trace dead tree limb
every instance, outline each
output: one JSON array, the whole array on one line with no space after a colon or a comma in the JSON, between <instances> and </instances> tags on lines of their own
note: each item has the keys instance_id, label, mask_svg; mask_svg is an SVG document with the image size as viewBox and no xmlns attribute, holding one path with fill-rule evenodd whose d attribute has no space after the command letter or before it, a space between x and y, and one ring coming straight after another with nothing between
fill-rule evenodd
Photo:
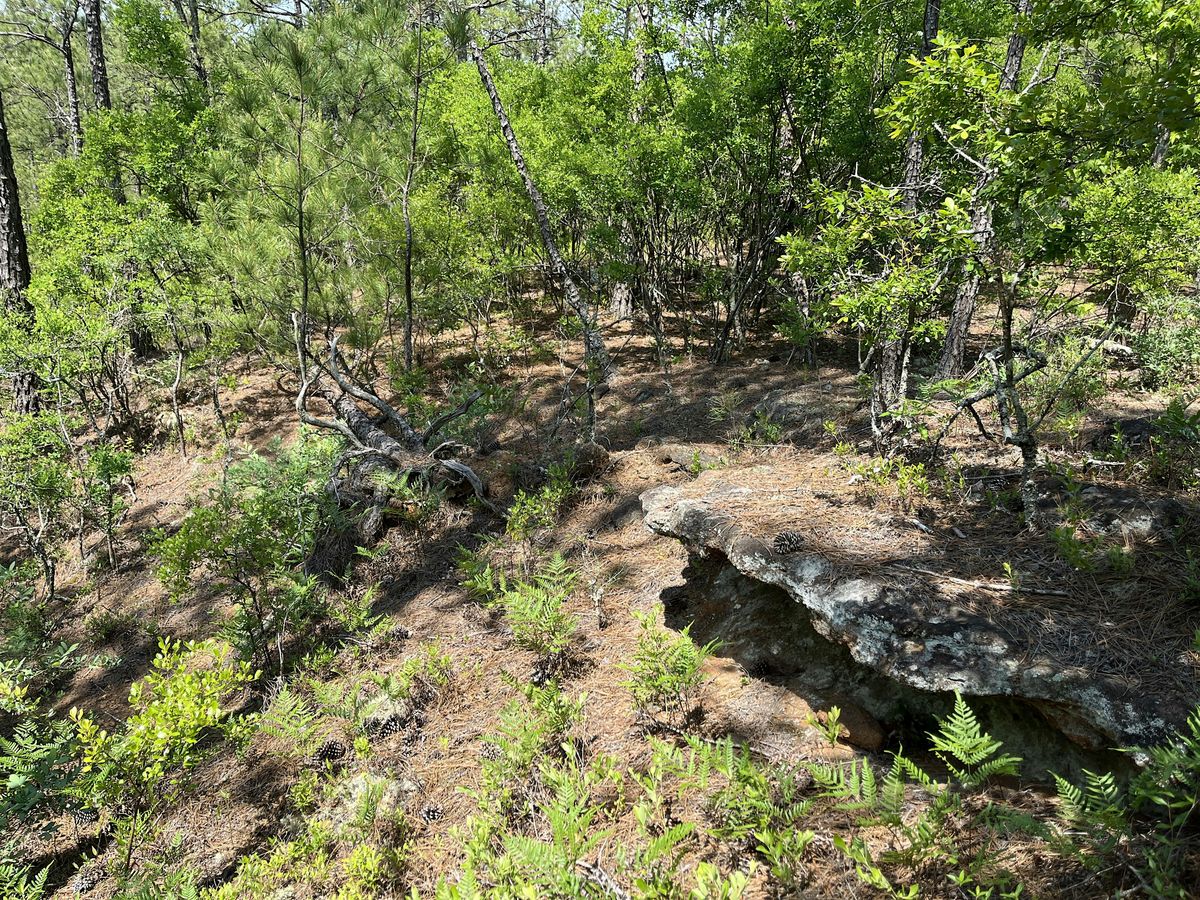
<instances>
[{"instance_id":1,"label":"dead tree limb","mask_svg":"<svg viewBox=\"0 0 1200 900\"><path fill-rule=\"evenodd\" d=\"M585 353L601 383L611 381L617 372L599 330L594 313L584 301L578 285L568 270L554 237L546 204L529 170L481 48L476 41L470 39L468 46L491 104L513 162L521 178L534 211L540 234L550 264L551 274L562 283L567 304L581 322Z\"/></svg>"}]
</instances>

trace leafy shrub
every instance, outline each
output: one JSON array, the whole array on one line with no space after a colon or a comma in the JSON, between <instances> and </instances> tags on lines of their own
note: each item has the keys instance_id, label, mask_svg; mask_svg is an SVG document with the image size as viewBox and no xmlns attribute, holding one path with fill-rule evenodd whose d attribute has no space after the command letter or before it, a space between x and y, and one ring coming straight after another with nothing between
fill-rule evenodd
<instances>
[{"instance_id":1,"label":"leafy shrub","mask_svg":"<svg viewBox=\"0 0 1200 900\"><path fill-rule=\"evenodd\" d=\"M1149 375L1153 386L1169 388L1191 385L1200 369L1200 303L1193 299L1182 299L1160 317L1156 317L1145 331L1132 336L1132 344L1141 362L1143 372Z\"/></svg>"},{"instance_id":2,"label":"leafy shrub","mask_svg":"<svg viewBox=\"0 0 1200 900\"><path fill-rule=\"evenodd\" d=\"M315 579L302 577L297 570L312 548L319 525L336 515L336 503L323 489L336 445L332 440L304 437L293 447L270 460L255 455L231 467L205 503L192 510L177 533L158 542L159 577L175 597L191 592L193 575L203 567L232 588L237 609L225 633L250 658L264 664L273 651L282 670L285 641L324 615L324 602Z\"/></svg>"},{"instance_id":3,"label":"leafy shrub","mask_svg":"<svg viewBox=\"0 0 1200 900\"><path fill-rule=\"evenodd\" d=\"M30 415L9 414L0 430L0 515L15 524L15 530L25 549L38 564L47 596L55 594L58 545L66 531L65 514L74 489L69 463L69 449L54 417L50 414Z\"/></svg>"},{"instance_id":4,"label":"leafy shrub","mask_svg":"<svg viewBox=\"0 0 1200 900\"><path fill-rule=\"evenodd\" d=\"M93 447L82 467L81 477L80 506L83 520L90 523L100 531L105 541L109 565L116 566L116 555L114 541L116 530L129 507L129 503L120 495L123 489L133 496L132 467L133 454L126 450L119 450L107 443L102 443Z\"/></svg>"},{"instance_id":5,"label":"leafy shrub","mask_svg":"<svg viewBox=\"0 0 1200 900\"><path fill-rule=\"evenodd\" d=\"M125 871L130 868L134 846L152 812L173 799L186 786L186 776L201 757L201 742L206 734L221 735L232 723L222 703L257 677L248 662L233 663L230 646L211 640L183 644L162 640L150 674L130 688L129 703L133 711L120 732L109 733L84 712L72 708L70 716L75 725L82 766L78 793L87 805L123 811L118 823L118 840L123 844Z\"/></svg>"},{"instance_id":6,"label":"leafy shrub","mask_svg":"<svg viewBox=\"0 0 1200 900\"><path fill-rule=\"evenodd\" d=\"M568 460L551 466L549 470L549 482L532 494L521 489L515 496L507 516L506 533L509 537L519 541L529 540L539 532L554 526L563 507L575 492L575 488L570 479L572 462Z\"/></svg>"},{"instance_id":7,"label":"leafy shrub","mask_svg":"<svg viewBox=\"0 0 1200 900\"><path fill-rule=\"evenodd\" d=\"M652 615L635 614L641 628L636 649L631 663L620 666L632 676L624 684L632 693L635 707L639 712L654 716L662 715L672 724L682 724L694 708L702 678L702 667L717 645L716 640L698 648L690 636L690 626L677 634L658 627Z\"/></svg>"},{"instance_id":8,"label":"leafy shrub","mask_svg":"<svg viewBox=\"0 0 1200 900\"><path fill-rule=\"evenodd\" d=\"M76 668L80 661L76 653L78 646L55 639L56 622L47 600L36 597L34 567L27 563L15 563L0 567L0 710L19 715L33 713L37 707L36 697L57 677Z\"/></svg>"}]
</instances>

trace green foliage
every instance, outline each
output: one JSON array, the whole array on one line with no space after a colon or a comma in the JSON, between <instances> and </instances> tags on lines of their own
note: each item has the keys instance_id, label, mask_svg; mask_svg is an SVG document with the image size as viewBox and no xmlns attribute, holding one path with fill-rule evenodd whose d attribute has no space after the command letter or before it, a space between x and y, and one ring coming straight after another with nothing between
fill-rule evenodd
<instances>
[{"instance_id":1,"label":"green foliage","mask_svg":"<svg viewBox=\"0 0 1200 900\"><path fill-rule=\"evenodd\" d=\"M810 714L808 718L808 724L818 729L825 737L831 747L836 747L842 732L842 727L840 722L841 714L841 708L833 704L826 712L823 718L816 714Z\"/></svg>"},{"instance_id":2,"label":"green foliage","mask_svg":"<svg viewBox=\"0 0 1200 900\"><path fill-rule=\"evenodd\" d=\"M152 664L152 672L130 689L129 702L133 712L120 733L110 733L81 710L72 710L88 789L101 806L121 799L122 790L135 790L136 784L154 793L166 790L169 781L183 774L197 763L197 745L205 732L226 727L228 714L220 704L256 677L248 662L234 663L229 647L214 641L178 643L163 640Z\"/></svg>"},{"instance_id":3,"label":"green foliage","mask_svg":"<svg viewBox=\"0 0 1200 900\"><path fill-rule=\"evenodd\" d=\"M930 734L933 751L946 765L951 774L966 787L974 787L997 775L1016 775L1020 758L1009 755L996 755L1003 744L983 732L977 719L960 694L956 693L953 713L939 723L939 731Z\"/></svg>"},{"instance_id":4,"label":"green foliage","mask_svg":"<svg viewBox=\"0 0 1200 900\"><path fill-rule=\"evenodd\" d=\"M780 444L783 438L782 427L771 419L767 413L757 412L751 421L742 427L731 439L731 445L738 449L759 446L772 446Z\"/></svg>"},{"instance_id":5,"label":"green foliage","mask_svg":"<svg viewBox=\"0 0 1200 900\"><path fill-rule=\"evenodd\" d=\"M276 691L270 703L266 705L258 721L261 730L286 742L297 756L306 757L314 750L317 741L319 715L306 700L289 686L285 684Z\"/></svg>"},{"instance_id":6,"label":"green foliage","mask_svg":"<svg viewBox=\"0 0 1200 900\"><path fill-rule=\"evenodd\" d=\"M55 719L27 719L17 724L10 738L0 734L0 826L6 830L27 829L39 824L41 820L61 807L75 776L75 751L73 730L69 722Z\"/></svg>"},{"instance_id":7,"label":"green foliage","mask_svg":"<svg viewBox=\"0 0 1200 900\"><path fill-rule=\"evenodd\" d=\"M0 710L16 715L32 714L37 711L39 695L79 665L78 646L56 639L57 620L51 611L49 599L40 599L36 597L34 567L26 562L0 566L0 667Z\"/></svg>"},{"instance_id":8,"label":"green foliage","mask_svg":"<svg viewBox=\"0 0 1200 900\"><path fill-rule=\"evenodd\" d=\"M523 696L521 700L513 700L502 709L498 733L485 737L485 743L496 748L496 752L480 762L482 789L477 797L487 810L508 818L519 818L532 812L529 777L539 763L549 755L561 753L571 729L581 720L586 694L573 699L563 694L556 682L552 681L543 686L527 685L521 687Z\"/></svg>"},{"instance_id":9,"label":"green foliage","mask_svg":"<svg viewBox=\"0 0 1200 900\"><path fill-rule=\"evenodd\" d=\"M488 565L468 561L466 565L469 572L467 582L473 591L484 596L486 605L502 611L518 646L534 651L543 658L558 658L569 649L577 624L576 619L564 610L564 606L572 592L577 575L560 555L555 554L528 578L509 578L501 573L493 573Z\"/></svg>"},{"instance_id":10,"label":"green foliage","mask_svg":"<svg viewBox=\"0 0 1200 900\"><path fill-rule=\"evenodd\" d=\"M283 669L286 642L324 616L327 606L316 578L302 575L298 569L311 551L319 528L337 515L334 502L323 489L337 447L331 440L304 437L294 446L270 459L254 455L230 467L218 486L211 490L207 502L192 510L176 533L161 540L156 548L160 557L159 578L176 597L193 591L193 575L203 567L232 589L237 608L225 632L240 651L261 664L274 654L278 668Z\"/></svg>"},{"instance_id":11,"label":"green foliage","mask_svg":"<svg viewBox=\"0 0 1200 900\"><path fill-rule=\"evenodd\" d=\"M624 684L633 696L635 708L641 713L653 716L664 716L671 724L680 725L686 722L697 701L697 694L703 678L702 665L716 647L716 641L698 648L689 636L690 626L677 634L659 627L651 615L634 613L641 629L631 663L619 666L631 676Z\"/></svg>"},{"instance_id":12,"label":"green foliage","mask_svg":"<svg viewBox=\"0 0 1200 900\"><path fill-rule=\"evenodd\" d=\"M0 895L9 900L41 900L48 896L47 882L51 867L47 866L36 873L29 867L20 867L7 863L0 862Z\"/></svg>"},{"instance_id":13,"label":"green foliage","mask_svg":"<svg viewBox=\"0 0 1200 900\"><path fill-rule=\"evenodd\" d=\"M173 800L187 785L187 775L204 754L204 737L221 735L237 723L222 705L257 677L248 662L234 663L228 646L212 640L181 644L162 640L150 674L130 688L129 701L132 712L120 731L110 733L80 709L71 709L81 766L77 795L89 806L126 810L118 822L118 840L124 846L123 865L126 872L131 869L135 845L145 839L147 823L155 811Z\"/></svg>"},{"instance_id":14,"label":"green foliage","mask_svg":"<svg viewBox=\"0 0 1200 900\"><path fill-rule=\"evenodd\" d=\"M531 539L539 532L554 527L564 506L575 492L575 488L570 479L571 464L569 460L563 463L552 465L549 471L549 482L534 493L529 493L523 490L517 491L507 516L506 535L519 541Z\"/></svg>"},{"instance_id":15,"label":"green foliage","mask_svg":"<svg viewBox=\"0 0 1200 900\"><path fill-rule=\"evenodd\" d=\"M74 489L69 467L69 449L57 419L51 414L34 415L7 415L0 431L0 514L14 524L13 529L29 555L38 564L47 594L55 594L58 543L66 533L65 511Z\"/></svg>"}]
</instances>

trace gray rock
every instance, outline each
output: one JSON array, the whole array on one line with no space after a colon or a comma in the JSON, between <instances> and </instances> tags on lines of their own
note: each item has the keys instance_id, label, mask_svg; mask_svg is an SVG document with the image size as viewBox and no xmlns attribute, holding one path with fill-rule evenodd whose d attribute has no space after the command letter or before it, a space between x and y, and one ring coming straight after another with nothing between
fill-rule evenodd
<instances>
[{"instance_id":1,"label":"gray rock","mask_svg":"<svg viewBox=\"0 0 1200 900\"><path fill-rule=\"evenodd\" d=\"M824 432L823 423L829 412L827 403L816 399L811 388L785 388L770 391L757 402L747 419L747 424L753 425L758 416L763 416L781 427L785 441L797 444L813 444Z\"/></svg>"},{"instance_id":2,"label":"gray rock","mask_svg":"<svg viewBox=\"0 0 1200 900\"><path fill-rule=\"evenodd\" d=\"M778 553L721 506L745 500L751 489L723 482L715 471L686 486L660 486L641 495L646 525L655 532L681 540L697 556L720 554L743 576L779 588L806 609L812 628L824 639L846 647L854 661L905 686L928 692L958 691L967 696L1017 699L1029 703L1069 739L1088 749L1158 743L1185 720L1196 698L1130 688L1129 683L1047 660L1030 641L1021 640L989 618L957 607L922 578L841 574L831 560L815 552ZM771 655L770 642L758 650Z\"/></svg>"}]
</instances>

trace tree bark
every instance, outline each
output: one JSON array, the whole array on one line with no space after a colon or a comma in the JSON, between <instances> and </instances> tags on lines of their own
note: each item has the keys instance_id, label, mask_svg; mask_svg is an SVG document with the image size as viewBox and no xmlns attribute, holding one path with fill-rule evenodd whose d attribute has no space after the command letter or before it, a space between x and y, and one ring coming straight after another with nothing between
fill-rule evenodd
<instances>
[{"instance_id":1,"label":"tree bark","mask_svg":"<svg viewBox=\"0 0 1200 900\"><path fill-rule=\"evenodd\" d=\"M916 210L919 202L920 184L924 148L923 137L918 131L914 130L909 135L905 146L903 188L904 207L909 210ZM938 34L941 8L941 0L926 0L922 34L922 45L917 58L923 60L930 55L935 40Z\"/></svg>"},{"instance_id":2,"label":"tree bark","mask_svg":"<svg viewBox=\"0 0 1200 900\"><path fill-rule=\"evenodd\" d=\"M962 373L967 339L977 302L982 277L977 265L964 272L964 276L957 289L943 349L934 378L952 378ZM997 175L992 160L986 160L973 190L972 229L978 257L983 260L994 251L993 205L985 195ZM1015 90L1023 62L1027 41L1022 29L1029 15L1033 0L1019 0L1000 81L1000 89L1011 92Z\"/></svg>"},{"instance_id":3,"label":"tree bark","mask_svg":"<svg viewBox=\"0 0 1200 900\"><path fill-rule=\"evenodd\" d=\"M64 74L67 98L67 112L70 131L71 148L73 155L78 155L82 149L82 130L77 79L75 69L71 36L74 27L73 18L69 26L64 22L61 50L64 64Z\"/></svg>"},{"instance_id":4,"label":"tree bark","mask_svg":"<svg viewBox=\"0 0 1200 900\"><path fill-rule=\"evenodd\" d=\"M408 156L402 195L402 209L405 231L404 269L405 311L404 338L404 362L406 371L411 371L413 364L414 324L414 295L412 283L414 246L414 232L411 215L410 199L417 161L417 146L419 133L421 93L423 77L424 17L418 13L416 25L416 39L417 43L413 81L413 105L410 126Z\"/></svg>"},{"instance_id":5,"label":"tree bark","mask_svg":"<svg viewBox=\"0 0 1200 900\"><path fill-rule=\"evenodd\" d=\"M186 10L183 0L172 0L172 5L180 21L188 30L191 59L191 65L193 70L206 93L209 89L209 79L201 45L201 32L200 28L198 0L189 0ZM297 15L300 15L301 6L297 2ZM299 20L296 27L300 27Z\"/></svg>"},{"instance_id":6,"label":"tree bark","mask_svg":"<svg viewBox=\"0 0 1200 900\"><path fill-rule=\"evenodd\" d=\"M469 50L475 62L485 89L489 97L513 162L522 179L535 214L544 247L549 259L551 272L563 285L566 302L582 324L585 355L602 384L615 377L616 372L592 312L583 299L577 284L570 274L553 235L546 204L530 173L510 123L481 49L473 39L469 44Z\"/></svg>"},{"instance_id":7,"label":"tree bark","mask_svg":"<svg viewBox=\"0 0 1200 900\"><path fill-rule=\"evenodd\" d=\"M112 108L110 89L102 32L100 0L84 0L84 17L94 99L98 108L108 110Z\"/></svg>"},{"instance_id":8,"label":"tree bark","mask_svg":"<svg viewBox=\"0 0 1200 900\"><path fill-rule=\"evenodd\" d=\"M27 295L31 274L18 186L4 112L3 95L0 93L0 298L7 313L25 321L27 326L31 324L34 312ZM38 379L32 371L17 372L12 378L13 410L20 413L35 413L39 407Z\"/></svg>"}]
</instances>

